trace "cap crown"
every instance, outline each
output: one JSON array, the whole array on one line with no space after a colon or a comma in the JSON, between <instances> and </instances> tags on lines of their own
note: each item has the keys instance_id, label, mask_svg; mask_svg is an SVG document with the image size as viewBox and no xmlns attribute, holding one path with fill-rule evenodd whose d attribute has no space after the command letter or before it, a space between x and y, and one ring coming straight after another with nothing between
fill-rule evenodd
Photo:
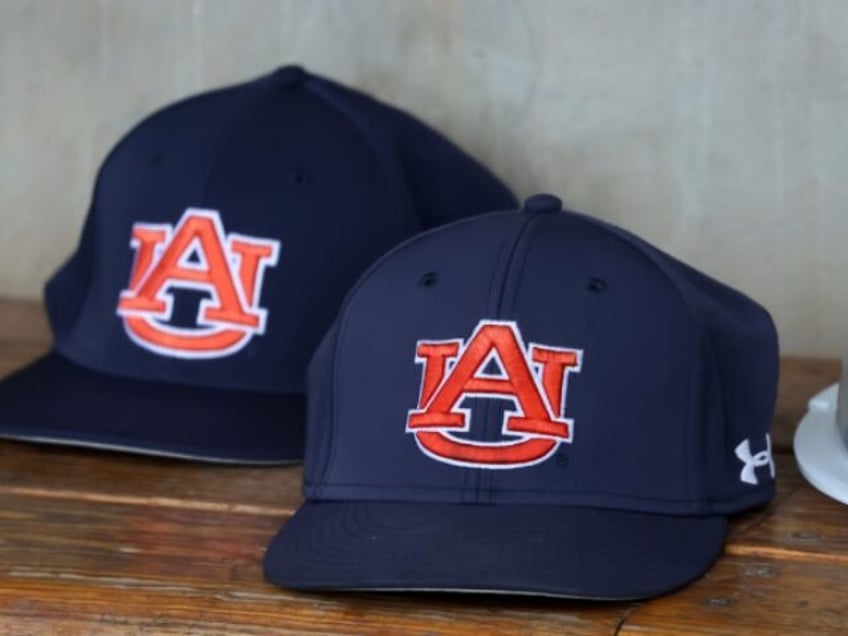
<instances>
[{"instance_id":1,"label":"cap crown","mask_svg":"<svg viewBox=\"0 0 848 636\"><path fill-rule=\"evenodd\" d=\"M573 212L529 214L496 213L460 222L418 236L389 253L359 280L310 366L305 489L310 499L394 500L469 503L540 503L595 506L679 514L730 512L768 500L774 483L764 456L776 394L777 348L775 331L767 312L743 295L699 273L621 229Z\"/></svg>"},{"instance_id":2,"label":"cap crown","mask_svg":"<svg viewBox=\"0 0 848 636\"><path fill-rule=\"evenodd\" d=\"M47 285L46 300L57 352L88 368L125 377L223 388L281 392L303 391L307 361L357 275L390 247L419 230L464 215L510 204L513 196L493 176L442 137L410 117L361 94L295 68L286 68L257 80L194 97L165 108L139 124L113 149L101 167L78 250Z\"/></svg>"}]
</instances>

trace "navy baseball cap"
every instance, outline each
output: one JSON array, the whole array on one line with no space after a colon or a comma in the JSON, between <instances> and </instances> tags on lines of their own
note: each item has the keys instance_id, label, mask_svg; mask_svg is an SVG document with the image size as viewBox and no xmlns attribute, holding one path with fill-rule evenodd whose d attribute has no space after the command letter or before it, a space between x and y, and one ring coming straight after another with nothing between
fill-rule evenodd
<instances>
[{"instance_id":1,"label":"navy baseball cap","mask_svg":"<svg viewBox=\"0 0 848 636\"><path fill-rule=\"evenodd\" d=\"M580 214L563 211L555 196L539 195L528 200L521 212L493 213L454 223L410 239L378 261L355 285L310 364L304 487L306 501L271 543L264 564L267 579L281 586L299 589L433 590L530 594L613 600L650 597L676 589L704 573L722 550L728 515L768 502L774 493L773 463L763 461L775 402L778 362L776 333L768 313L750 299L685 265L622 229Z\"/></svg>"},{"instance_id":2,"label":"navy baseball cap","mask_svg":"<svg viewBox=\"0 0 848 636\"><path fill-rule=\"evenodd\" d=\"M362 271L389 248L421 230L515 201L509 190L487 170L439 134L407 114L356 91L290 66L258 79L177 102L144 120L119 142L101 166L77 251L46 285L46 306L55 341L51 353L0 383L0 437L105 448L223 462L272 463L302 458L307 363L347 292Z\"/></svg>"}]
</instances>

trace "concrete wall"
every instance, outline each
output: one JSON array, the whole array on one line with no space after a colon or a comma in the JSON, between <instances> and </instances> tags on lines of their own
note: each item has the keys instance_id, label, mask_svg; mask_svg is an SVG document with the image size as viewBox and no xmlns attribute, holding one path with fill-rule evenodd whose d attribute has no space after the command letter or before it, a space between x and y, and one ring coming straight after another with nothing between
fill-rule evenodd
<instances>
[{"instance_id":1,"label":"concrete wall","mask_svg":"<svg viewBox=\"0 0 848 636\"><path fill-rule=\"evenodd\" d=\"M254 76L293 60L407 108L444 131L499 172L522 196L541 190L562 193L568 205L621 224L711 274L751 294L773 311L786 352L832 355L848 345L848 214L848 2L841 0L453 0L72 0L0 0L0 296L38 297L42 282L73 248L88 201L95 170L113 142L145 113L183 95Z\"/></svg>"}]
</instances>

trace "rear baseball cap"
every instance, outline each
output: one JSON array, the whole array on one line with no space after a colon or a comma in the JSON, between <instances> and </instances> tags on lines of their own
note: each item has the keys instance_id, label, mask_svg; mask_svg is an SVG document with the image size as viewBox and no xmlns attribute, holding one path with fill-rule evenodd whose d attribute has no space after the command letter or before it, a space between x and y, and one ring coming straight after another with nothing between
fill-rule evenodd
<instances>
[{"instance_id":1,"label":"rear baseball cap","mask_svg":"<svg viewBox=\"0 0 848 636\"><path fill-rule=\"evenodd\" d=\"M361 272L389 248L420 230L515 201L507 188L477 162L415 118L353 90L289 66L259 79L179 101L144 120L118 143L101 166L77 251L46 285L46 307L55 339L51 353L0 383L0 437L105 448L215 461L273 463L302 457L306 366L345 294Z\"/></svg>"},{"instance_id":2,"label":"rear baseball cap","mask_svg":"<svg viewBox=\"0 0 848 636\"><path fill-rule=\"evenodd\" d=\"M581 214L562 211L557 198L540 194L526 201L523 211L487 214L427 232L390 251L357 282L309 368L307 446L304 468L305 502L271 543L264 564L267 578L277 585L300 589L432 590L532 594L595 599L635 599L663 594L699 577L721 553L729 514L769 502L774 490L773 465L754 458L766 448L776 395L778 360L775 330L767 312L745 296L698 272L621 229Z\"/></svg>"}]
</instances>

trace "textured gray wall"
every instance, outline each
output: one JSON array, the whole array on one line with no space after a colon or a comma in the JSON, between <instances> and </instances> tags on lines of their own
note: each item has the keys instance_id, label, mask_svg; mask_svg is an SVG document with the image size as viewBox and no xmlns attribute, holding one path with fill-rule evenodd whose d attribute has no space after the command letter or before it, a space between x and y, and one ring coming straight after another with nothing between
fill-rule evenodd
<instances>
[{"instance_id":1,"label":"textured gray wall","mask_svg":"<svg viewBox=\"0 0 848 636\"><path fill-rule=\"evenodd\" d=\"M144 114L174 99L211 87L248 78L294 60L408 109L441 129L489 164L523 195L542 190L562 193L568 205L623 225L698 267L754 296L774 313L785 351L830 355L848 345L848 266L846 201L848 185L848 3L843 0L513 0L299 0L0 0L0 295L36 297L44 280L74 247L96 169L113 142Z\"/></svg>"}]
</instances>

